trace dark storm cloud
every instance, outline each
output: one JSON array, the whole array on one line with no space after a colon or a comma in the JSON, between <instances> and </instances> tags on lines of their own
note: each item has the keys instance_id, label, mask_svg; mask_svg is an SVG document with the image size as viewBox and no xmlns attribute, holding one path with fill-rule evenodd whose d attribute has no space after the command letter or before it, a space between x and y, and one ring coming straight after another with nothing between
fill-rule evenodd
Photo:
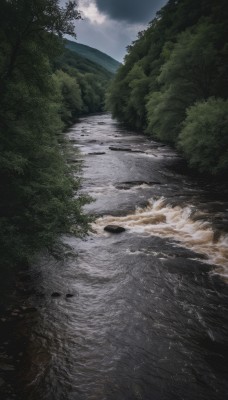
<instances>
[{"instance_id":1,"label":"dark storm cloud","mask_svg":"<svg viewBox=\"0 0 228 400\"><path fill-rule=\"evenodd\" d=\"M154 17L156 12L165 4L167 0L96 0L97 6L100 11L105 13L109 15L112 19L119 20L124 20L133 23L148 22Z\"/></svg>"},{"instance_id":2,"label":"dark storm cloud","mask_svg":"<svg viewBox=\"0 0 228 400\"><path fill-rule=\"evenodd\" d=\"M116 59L122 62L126 51L126 47L136 40L138 32L146 29L148 23L152 20L159 9L167 3L167 0L77 0L78 8L82 12L83 19L76 22L75 28L78 42L98 49L110 55ZM67 0L59 0L62 7Z\"/></svg>"}]
</instances>

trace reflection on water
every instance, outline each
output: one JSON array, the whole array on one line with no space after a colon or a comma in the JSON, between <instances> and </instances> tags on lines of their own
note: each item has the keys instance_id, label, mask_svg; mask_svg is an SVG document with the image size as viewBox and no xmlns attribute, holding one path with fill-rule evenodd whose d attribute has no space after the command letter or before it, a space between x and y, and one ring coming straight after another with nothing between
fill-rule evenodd
<instances>
[{"instance_id":1,"label":"reflection on water","mask_svg":"<svg viewBox=\"0 0 228 400\"><path fill-rule=\"evenodd\" d=\"M183 207L179 206L170 206L163 197L156 200L150 199L146 208L137 208L134 213L123 217L117 217L107 216L99 219L93 225L93 229L101 234L105 234L104 229L105 225L120 225L132 232L149 234L155 236L172 238L178 241L187 248L199 253L206 255L209 263L215 265L223 267L218 272L225 277L228 277L228 234L221 234L218 238L213 229L211 223L207 221L203 213L200 213L192 206Z\"/></svg>"},{"instance_id":2,"label":"reflection on water","mask_svg":"<svg viewBox=\"0 0 228 400\"><path fill-rule=\"evenodd\" d=\"M84 241L71 237L64 239L75 254L59 261L44 255L33 267L31 275L35 288L29 299L30 305L38 309L31 321L29 314L27 320L27 330L29 338L28 350L20 366L23 378L22 400L225 400L228 390L227 374L228 346L228 286L221 276L209 273L216 268L212 264L220 266L222 275L226 273L225 265L227 256L226 243L227 199L223 190L212 186L200 185L182 174L180 168L172 168L179 161L173 150L126 130L111 119L109 115L99 115L83 119L68 134L75 148L80 147L80 157L83 161L81 192L92 194L95 201L86 207L86 212L97 215L94 230ZM123 225L127 230L120 235L104 234L103 227L110 223ZM59 297L51 297L52 292L58 292ZM119 146L121 151L110 149Z\"/></svg>"}]
</instances>

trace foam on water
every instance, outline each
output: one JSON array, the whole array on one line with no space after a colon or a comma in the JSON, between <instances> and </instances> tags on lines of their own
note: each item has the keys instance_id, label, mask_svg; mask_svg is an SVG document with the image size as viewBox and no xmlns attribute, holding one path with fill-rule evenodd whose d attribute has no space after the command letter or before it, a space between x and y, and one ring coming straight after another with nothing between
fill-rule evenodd
<instances>
[{"instance_id":1,"label":"foam on water","mask_svg":"<svg viewBox=\"0 0 228 400\"><path fill-rule=\"evenodd\" d=\"M184 207L178 206L171 206L164 197L149 200L147 208L137 208L134 213L123 217L106 216L102 218L97 219L92 228L100 235L109 235L103 230L106 225L120 225L132 232L143 233L166 238L172 238L176 241L180 242L183 246L196 252L207 256L206 262L220 267L216 271L228 279L228 235L224 233L218 234L214 232L212 224L201 217L201 220L194 220L193 215L193 206L189 205Z\"/></svg>"}]
</instances>

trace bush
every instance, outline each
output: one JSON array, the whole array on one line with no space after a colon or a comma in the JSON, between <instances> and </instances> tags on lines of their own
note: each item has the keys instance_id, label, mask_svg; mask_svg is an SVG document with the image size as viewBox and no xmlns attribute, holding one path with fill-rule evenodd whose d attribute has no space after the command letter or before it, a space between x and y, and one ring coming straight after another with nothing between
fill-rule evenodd
<instances>
[{"instance_id":1,"label":"bush","mask_svg":"<svg viewBox=\"0 0 228 400\"><path fill-rule=\"evenodd\" d=\"M214 98L209 98L208 101L198 102L187 110L187 116L183 126L183 128L179 137L179 145L188 160L190 165L197 168L202 172L208 172L215 174L222 172L228 169L228 101Z\"/></svg>"}]
</instances>

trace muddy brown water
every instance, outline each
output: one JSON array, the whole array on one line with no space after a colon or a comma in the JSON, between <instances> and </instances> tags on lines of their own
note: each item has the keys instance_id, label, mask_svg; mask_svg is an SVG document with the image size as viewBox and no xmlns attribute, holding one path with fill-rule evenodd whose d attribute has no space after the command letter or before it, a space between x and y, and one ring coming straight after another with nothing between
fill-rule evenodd
<instances>
[{"instance_id":1,"label":"muddy brown water","mask_svg":"<svg viewBox=\"0 0 228 400\"><path fill-rule=\"evenodd\" d=\"M30 325L28 316L27 327L28 342L26 354L20 364L22 397L31 400L187 400L198 399L225 400L228 392L228 335L227 234L226 230L228 202L223 188L203 181L196 181L183 173L179 157L172 149L125 129L106 114L84 118L69 131L68 135L75 148L75 160L82 160L82 192L91 195L95 201L85 207L85 211L96 216L90 235L84 240L69 237L63 239L75 253L62 260L55 260L50 256L41 257L31 270L31 278L35 284L34 292L29 297L29 304L37 308ZM120 225L126 229L124 233L114 235L104 231L104 227L109 224ZM59 297L51 297L53 292L60 293Z\"/></svg>"}]
</instances>

